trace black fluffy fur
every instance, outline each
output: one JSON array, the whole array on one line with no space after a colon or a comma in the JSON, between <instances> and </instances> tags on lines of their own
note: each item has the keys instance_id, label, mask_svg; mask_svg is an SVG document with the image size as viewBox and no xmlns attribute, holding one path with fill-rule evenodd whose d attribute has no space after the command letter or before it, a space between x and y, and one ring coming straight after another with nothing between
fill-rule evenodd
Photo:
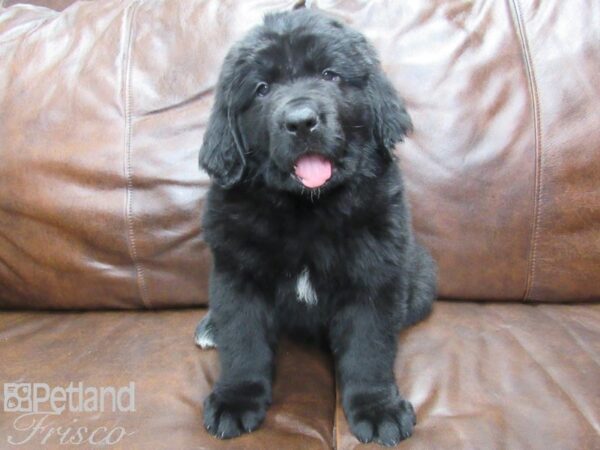
<instances>
[{"instance_id":1,"label":"black fluffy fur","mask_svg":"<svg viewBox=\"0 0 600 450\"><path fill-rule=\"evenodd\" d=\"M208 194L203 220L206 240L215 256L210 285L210 314L200 326L213 328L221 362L221 377L204 404L204 424L208 431L221 438L230 438L258 428L271 401L271 390L277 341L282 332L327 343L334 357L344 410L353 433L362 441L393 445L411 435L416 419L411 403L403 399L396 386L393 371L398 331L426 317L435 297L435 266L427 251L415 241L394 148L412 126L403 104L383 73L374 51L361 34L317 12L302 10L270 15L229 51L222 69L214 105L200 154L200 164L215 180ZM307 189L293 176L295 160L305 152L319 153L333 162L333 177L320 189ZM301 103L317 111L320 123L314 132L302 136L288 133L283 125L287 113ZM318 300L315 305L297 301L296 280L306 268Z\"/></svg>"}]
</instances>

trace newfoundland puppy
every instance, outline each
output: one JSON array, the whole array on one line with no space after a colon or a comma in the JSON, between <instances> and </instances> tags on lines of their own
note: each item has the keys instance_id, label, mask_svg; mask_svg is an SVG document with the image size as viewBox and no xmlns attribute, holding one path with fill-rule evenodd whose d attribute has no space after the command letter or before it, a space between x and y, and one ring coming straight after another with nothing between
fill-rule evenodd
<instances>
[{"instance_id":1,"label":"newfoundland puppy","mask_svg":"<svg viewBox=\"0 0 600 450\"><path fill-rule=\"evenodd\" d=\"M206 241L213 252L214 264L210 282L210 311L196 329L196 342L203 347L218 347L221 365L221 377L204 403L204 426L218 438L231 438L258 428L272 399L272 382L278 337L284 333L327 344L333 354L344 410L351 429L360 441L393 445L410 436L416 421L412 405L400 395L393 373L398 331L426 317L435 297L435 268L430 255L415 241L400 172L394 156L394 147L412 127L409 115L382 70L372 46L357 32L331 18L305 9L269 15L228 52L220 75L215 100L200 153L200 164L213 180L206 202L203 221Z\"/></svg>"}]
</instances>

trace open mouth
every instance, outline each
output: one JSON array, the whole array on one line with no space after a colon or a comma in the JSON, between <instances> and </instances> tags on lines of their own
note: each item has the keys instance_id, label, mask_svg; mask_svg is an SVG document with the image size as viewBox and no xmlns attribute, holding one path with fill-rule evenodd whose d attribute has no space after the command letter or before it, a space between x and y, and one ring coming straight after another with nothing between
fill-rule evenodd
<instances>
[{"instance_id":1,"label":"open mouth","mask_svg":"<svg viewBox=\"0 0 600 450\"><path fill-rule=\"evenodd\" d=\"M294 166L294 176L301 184L308 188L312 189L321 187L326 184L331 177L333 172L333 166L330 160L321 155L313 153L309 153L299 157Z\"/></svg>"}]
</instances>

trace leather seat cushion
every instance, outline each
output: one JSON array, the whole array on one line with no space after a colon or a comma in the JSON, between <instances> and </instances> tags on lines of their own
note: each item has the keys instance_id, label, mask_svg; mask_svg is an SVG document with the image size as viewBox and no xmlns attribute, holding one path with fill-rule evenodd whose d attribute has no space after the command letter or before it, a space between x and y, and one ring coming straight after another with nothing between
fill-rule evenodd
<instances>
[{"instance_id":1,"label":"leather seat cushion","mask_svg":"<svg viewBox=\"0 0 600 450\"><path fill-rule=\"evenodd\" d=\"M201 310L151 312L35 313L4 313L0 315L0 381L5 382L43 382L57 387L81 381L87 386L123 386L132 381L136 383L136 413L84 415L64 412L52 422L65 426L76 418L85 426L121 426L136 433L123 447L163 449L236 448L362 448L349 431L342 411L336 401L333 369L329 356L287 341L280 347L273 403L262 428L254 434L223 443L209 436L202 427L202 402L218 375L218 359L215 350L203 351L195 347L192 336L196 322L205 313ZM600 384L598 380L600 356L600 305L566 305L480 304L456 302L438 302L431 317L402 334L395 369L400 389L416 408L419 423L412 438L399 448L448 448L457 449L490 448L532 449L597 448L600 444ZM1 412L0 417L0 436L23 436L12 429L17 413ZM39 444L21 448L39 448Z\"/></svg>"},{"instance_id":2,"label":"leather seat cushion","mask_svg":"<svg viewBox=\"0 0 600 450\"><path fill-rule=\"evenodd\" d=\"M317 449L332 448L335 389L330 359L324 354L286 342L280 348L273 404L263 425L257 432L232 441L221 441L209 435L202 426L202 405L219 373L218 357L216 350L202 350L195 346L193 336L196 324L204 314L203 310L145 312L35 313L0 313L0 382L35 382L64 387L71 383L83 382L84 387L122 387L135 382L135 412L78 413L66 411L46 421L47 425L67 427L77 420L76 426L85 426L92 430L103 426L112 429L120 426L133 435L123 438L114 448L165 449L254 449L258 448L289 449ZM0 447L5 448L8 435L23 441L29 432L15 430L14 422L20 414L3 411L0 415ZM42 435L36 434L30 441L17 447L27 449L39 449ZM50 448L58 448L57 438L47 440Z\"/></svg>"}]
</instances>

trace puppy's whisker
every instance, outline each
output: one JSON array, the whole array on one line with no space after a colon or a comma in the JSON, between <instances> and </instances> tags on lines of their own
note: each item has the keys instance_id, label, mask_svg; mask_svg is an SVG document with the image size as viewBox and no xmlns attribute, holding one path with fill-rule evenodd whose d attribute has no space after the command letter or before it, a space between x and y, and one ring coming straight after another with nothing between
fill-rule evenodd
<instances>
[{"instance_id":1,"label":"puppy's whisker","mask_svg":"<svg viewBox=\"0 0 600 450\"><path fill-rule=\"evenodd\" d=\"M345 138L344 136L340 134L336 134L333 138L336 143L340 145L343 145L345 142Z\"/></svg>"}]
</instances>

